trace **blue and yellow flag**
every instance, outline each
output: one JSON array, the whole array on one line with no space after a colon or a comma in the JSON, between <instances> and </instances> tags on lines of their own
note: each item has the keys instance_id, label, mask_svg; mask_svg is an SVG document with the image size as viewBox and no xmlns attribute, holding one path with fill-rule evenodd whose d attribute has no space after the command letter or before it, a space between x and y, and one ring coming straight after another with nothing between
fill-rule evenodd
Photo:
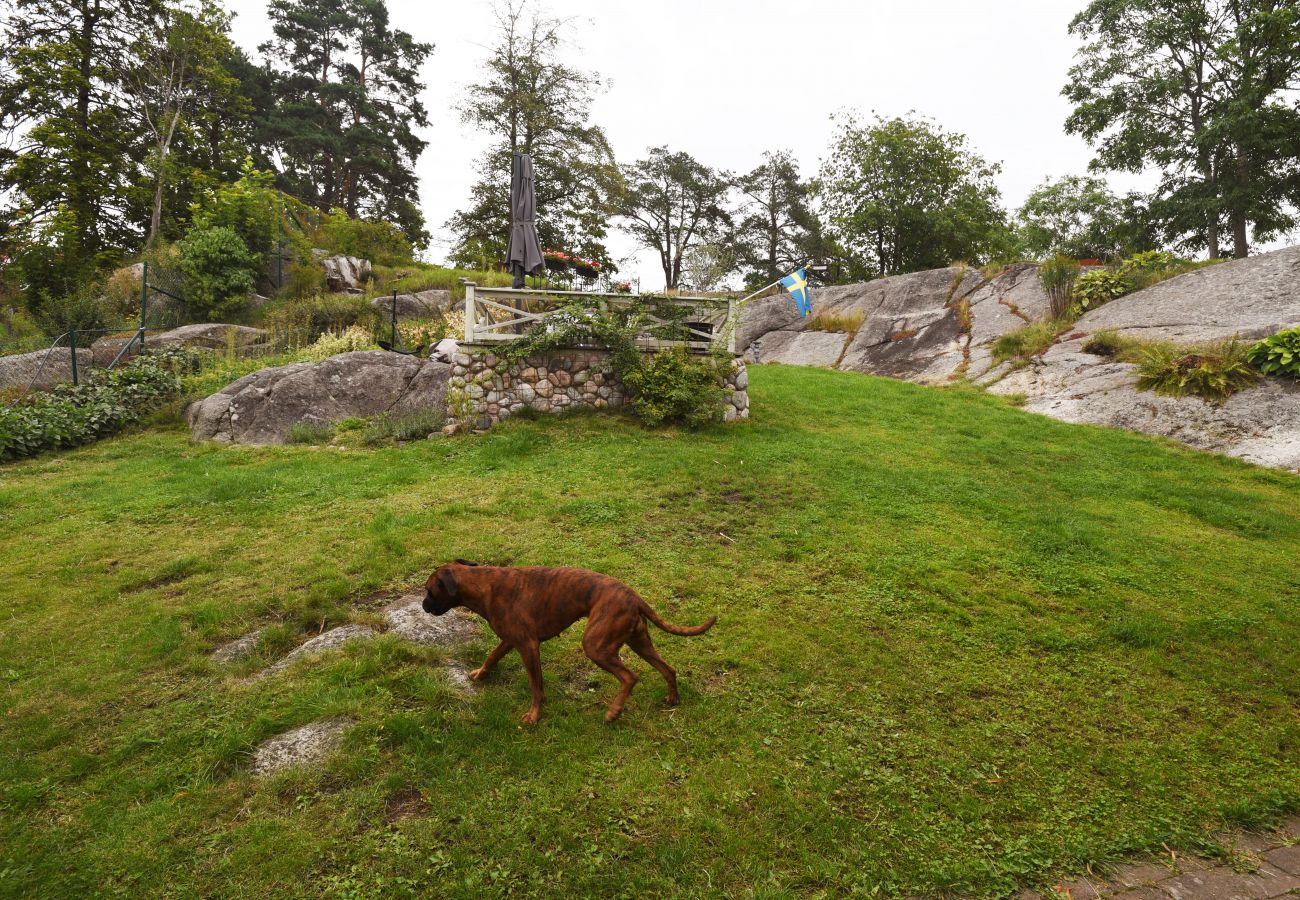
<instances>
[{"instance_id":1,"label":"blue and yellow flag","mask_svg":"<svg viewBox=\"0 0 1300 900\"><path fill-rule=\"evenodd\" d=\"M801 269L782 279L780 283L793 297L800 311L801 315L806 317L811 312L811 304L809 296L809 288L805 276L805 270Z\"/></svg>"}]
</instances>

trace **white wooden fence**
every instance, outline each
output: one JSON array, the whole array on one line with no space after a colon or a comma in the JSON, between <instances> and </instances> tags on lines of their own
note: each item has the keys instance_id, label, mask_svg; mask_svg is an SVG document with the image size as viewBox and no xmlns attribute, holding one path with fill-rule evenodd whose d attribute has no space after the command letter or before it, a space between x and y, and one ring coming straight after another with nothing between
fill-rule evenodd
<instances>
[{"instance_id":1,"label":"white wooden fence","mask_svg":"<svg viewBox=\"0 0 1300 900\"><path fill-rule=\"evenodd\" d=\"M627 307L644 298L639 295L608 293L480 287L471 281L465 281L465 344L479 344L517 340L558 313L561 307L576 301L587 308L608 312ZM653 314L655 305L664 303L687 308L685 319L687 334L686 340L663 340L647 332L637 336L636 344L643 349L656 349L682 346L695 350L705 350L723 341L728 351L734 354L738 309L735 299L695 297L656 297L650 305L647 328L671 323Z\"/></svg>"}]
</instances>

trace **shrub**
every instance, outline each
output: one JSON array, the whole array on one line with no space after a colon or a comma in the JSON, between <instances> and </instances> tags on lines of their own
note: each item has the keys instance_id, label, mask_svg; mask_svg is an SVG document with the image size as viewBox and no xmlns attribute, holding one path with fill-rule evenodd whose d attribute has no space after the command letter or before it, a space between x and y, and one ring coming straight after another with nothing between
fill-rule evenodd
<instances>
[{"instance_id":1,"label":"shrub","mask_svg":"<svg viewBox=\"0 0 1300 900\"><path fill-rule=\"evenodd\" d=\"M315 421L301 421L291 425L286 437L286 443L295 444L319 445L328 443L334 435L335 427L332 423Z\"/></svg>"},{"instance_id":2,"label":"shrub","mask_svg":"<svg viewBox=\"0 0 1300 900\"><path fill-rule=\"evenodd\" d=\"M683 347L652 353L638 366L622 374L624 385L628 388L636 415L652 427L667 423L676 423L695 428L720 421L726 394L722 384L726 363L714 355L692 356Z\"/></svg>"},{"instance_id":3,"label":"shrub","mask_svg":"<svg viewBox=\"0 0 1300 900\"><path fill-rule=\"evenodd\" d=\"M88 283L71 294L63 297L45 296L36 311L36 320L46 335L52 338L73 329L82 330L104 330L119 324L109 313L102 300L100 286L95 283Z\"/></svg>"},{"instance_id":4,"label":"shrub","mask_svg":"<svg viewBox=\"0 0 1300 900\"><path fill-rule=\"evenodd\" d=\"M445 414L437 411L428 410L404 413L386 413L373 418L363 433L362 439L365 444L374 446L392 441L408 441L424 439L440 431L446 420Z\"/></svg>"},{"instance_id":5,"label":"shrub","mask_svg":"<svg viewBox=\"0 0 1300 900\"><path fill-rule=\"evenodd\" d=\"M22 353L48 346L50 342L35 321L24 309L7 306L0 306L0 354Z\"/></svg>"},{"instance_id":6,"label":"shrub","mask_svg":"<svg viewBox=\"0 0 1300 900\"><path fill-rule=\"evenodd\" d=\"M305 349L303 355L309 359L321 360L341 353L377 349L372 333L368 329L357 326L352 326L340 332L327 332L319 336L314 343Z\"/></svg>"},{"instance_id":7,"label":"shrub","mask_svg":"<svg viewBox=\"0 0 1300 900\"><path fill-rule=\"evenodd\" d=\"M111 316L124 320L139 317L142 281L141 275L130 267L122 267L111 273L105 281L102 289L103 305Z\"/></svg>"},{"instance_id":8,"label":"shrub","mask_svg":"<svg viewBox=\"0 0 1300 900\"><path fill-rule=\"evenodd\" d=\"M1073 287L1072 294L1075 302L1080 310L1093 309L1130 292L1131 285L1128 279L1121 273L1111 269L1094 269L1080 274Z\"/></svg>"},{"instance_id":9,"label":"shrub","mask_svg":"<svg viewBox=\"0 0 1300 900\"><path fill-rule=\"evenodd\" d=\"M1092 335L1082 346L1082 351L1091 354L1111 358L1120 356L1134 343L1120 336L1116 330L1105 330Z\"/></svg>"},{"instance_id":10,"label":"shrub","mask_svg":"<svg viewBox=\"0 0 1300 900\"><path fill-rule=\"evenodd\" d=\"M274 188L274 173L257 171L249 160L245 164L240 178L236 181L220 185L203 196L193 209L193 231L219 227L231 229L238 235L246 250L256 258L262 258L272 253L280 239L282 218L286 207L298 204Z\"/></svg>"},{"instance_id":11,"label":"shrub","mask_svg":"<svg viewBox=\"0 0 1300 900\"><path fill-rule=\"evenodd\" d=\"M1273 335L1254 344L1248 351L1248 360L1263 373L1269 375L1282 375L1300 379L1300 326Z\"/></svg>"},{"instance_id":12,"label":"shrub","mask_svg":"<svg viewBox=\"0 0 1300 900\"><path fill-rule=\"evenodd\" d=\"M261 325L275 334L280 346L305 347L327 333L341 333L355 326L361 327L372 334L383 324L379 315L362 295L327 294L279 301L262 308Z\"/></svg>"},{"instance_id":13,"label":"shrub","mask_svg":"<svg viewBox=\"0 0 1300 900\"><path fill-rule=\"evenodd\" d=\"M243 310L254 287L254 274L257 268L257 260L236 231L228 226L194 227L179 244L180 266L183 279L183 295L190 314L199 318L224 320Z\"/></svg>"},{"instance_id":14,"label":"shrub","mask_svg":"<svg viewBox=\"0 0 1300 900\"><path fill-rule=\"evenodd\" d=\"M320 244L335 253L367 259L376 264L395 265L411 261L413 256L411 244L403 232L393 224L383 221L356 219L349 217L342 209L335 209L324 217L317 235Z\"/></svg>"},{"instance_id":15,"label":"shrub","mask_svg":"<svg viewBox=\"0 0 1300 900\"><path fill-rule=\"evenodd\" d=\"M47 450L84 444L118 431L161 403L180 392L180 378L173 369L175 355L157 356L151 350L120 369L92 371L85 382L77 386L62 385L49 392L33 394L6 408L0 408L0 460L34 455Z\"/></svg>"},{"instance_id":16,"label":"shrub","mask_svg":"<svg viewBox=\"0 0 1300 900\"><path fill-rule=\"evenodd\" d=\"M1208 347L1190 347L1159 343L1145 345L1137 350L1139 373L1137 388L1163 395L1178 397L1193 395L1221 404L1232 394L1258 381L1261 376L1249 366L1247 348L1234 338Z\"/></svg>"},{"instance_id":17,"label":"shrub","mask_svg":"<svg viewBox=\"0 0 1300 900\"><path fill-rule=\"evenodd\" d=\"M1055 321L1031 323L1020 329L1004 334L993 344L992 351L995 358L1000 361L1015 357L1025 359L1041 354L1050 348L1065 327L1064 323Z\"/></svg>"},{"instance_id":18,"label":"shrub","mask_svg":"<svg viewBox=\"0 0 1300 900\"><path fill-rule=\"evenodd\" d=\"M1039 269L1040 281L1049 298L1052 316L1056 318L1064 318L1069 314L1071 306L1071 293L1074 285L1080 274L1080 265L1076 260L1058 255L1043 263Z\"/></svg>"}]
</instances>

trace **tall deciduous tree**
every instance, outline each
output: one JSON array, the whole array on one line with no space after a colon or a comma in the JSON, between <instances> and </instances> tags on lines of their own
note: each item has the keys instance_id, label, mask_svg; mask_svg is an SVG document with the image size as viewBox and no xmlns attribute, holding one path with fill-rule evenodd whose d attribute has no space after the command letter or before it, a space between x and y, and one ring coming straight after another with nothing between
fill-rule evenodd
<instances>
[{"instance_id":1,"label":"tall deciduous tree","mask_svg":"<svg viewBox=\"0 0 1300 900\"><path fill-rule=\"evenodd\" d=\"M743 209L737 237L741 263L749 270L746 280L755 287L772 282L815 254L815 241L819 226L811 204L812 186L800 179L797 162L790 151L764 152L762 164L738 180L737 186L743 195Z\"/></svg>"},{"instance_id":2,"label":"tall deciduous tree","mask_svg":"<svg viewBox=\"0 0 1300 900\"><path fill-rule=\"evenodd\" d=\"M0 131L8 138L0 152L0 192L5 208L3 234L7 252L19 251L30 295L67 293L101 262L138 236L124 212L124 199L141 147L129 128L134 118L124 100L123 79L132 68L131 47L142 23L150 21L158 10L152 0L4 0L5 25L0 44Z\"/></svg>"},{"instance_id":3,"label":"tall deciduous tree","mask_svg":"<svg viewBox=\"0 0 1300 900\"><path fill-rule=\"evenodd\" d=\"M1065 126L1096 146L1095 168L1138 171L1152 165L1164 173L1156 208L1165 211L1171 222L1196 225L1182 243L1205 246L1212 258L1219 256L1223 224L1230 226L1236 257L1249 253L1248 223L1254 223L1257 238L1266 239L1294 224L1293 204L1300 190L1300 114L1288 93L1300 85L1300 12L1293 0L1093 0L1069 26L1084 42L1063 93L1075 106Z\"/></svg>"},{"instance_id":4,"label":"tall deciduous tree","mask_svg":"<svg viewBox=\"0 0 1300 900\"><path fill-rule=\"evenodd\" d=\"M504 258L510 222L509 197L511 153L531 153L534 163L538 236L543 245L601 261L608 271L614 269L605 241L614 198L620 187L620 174L604 130L590 121L591 98L604 86L598 76L565 63L568 20L552 18L537 7L513 0L497 9L498 35L486 64L485 79L470 86L461 109L462 118L491 136L491 142L478 163L478 181L472 186L470 205L447 222L457 241L454 257L460 263L477 262L486 256L498 261Z\"/></svg>"},{"instance_id":5,"label":"tall deciduous tree","mask_svg":"<svg viewBox=\"0 0 1300 900\"><path fill-rule=\"evenodd\" d=\"M731 176L702 164L685 152L670 152L665 146L650 149L648 157L625 168L626 187L620 198L619 211L626 229L638 243L658 254L668 290L680 285L685 258L696 245L715 243L726 237L731 225L727 202L732 186Z\"/></svg>"},{"instance_id":6,"label":"tall deciduous tree","mask_svg":"<svg viewBox=\"0 0 1300 900\"><path fill-rule=\"evenodd\" d=\"M1004 248L1008 233L993 177L1000 169L969 149L964 135L947 132L928 120L911 116L889 119L877 117L874 124L865 126L852 117L843 122L821 174L821 193L829 217L832 236L853 261L857 277L884 276L945 266L956 260L981 261Z\"/></svg>"},{"instance_id":7,"label":"tall deciduous tree","mask_svg":"<svg viewBox=\"0 0 1300 900\"><path fill-rule=\"evenodd\" d=\"M429 122L418 94L423 90L418 71L434 47L415 40L407 31L391 29L385 0L272 0L268 8L275 38L261 48L277 75L278 110L269 138L277 149L284 188L320 209L342 208L350 215L387 219L400 225L414 244L428 242L419 208L414 163L427 144L414 133Z\"/></svg>"},{"instance_id":8,"label":"tall deciduous tree","mask_svg":"<svg viewBox=\"0 0 1300 900\"><path fill-rule=\"evenodd\" d=\"M1017 234L1022 250L1038 258L1059 254L1080 258L1112 258L1155 248L1149 230L1135 219L1145 218L1145 208L1136 195L1122 198L1115 195L1103 179L1087 176L1066 176L1054 182L1049 179L1031 192L1017 213Z\"/></svg>"}]
</instances>

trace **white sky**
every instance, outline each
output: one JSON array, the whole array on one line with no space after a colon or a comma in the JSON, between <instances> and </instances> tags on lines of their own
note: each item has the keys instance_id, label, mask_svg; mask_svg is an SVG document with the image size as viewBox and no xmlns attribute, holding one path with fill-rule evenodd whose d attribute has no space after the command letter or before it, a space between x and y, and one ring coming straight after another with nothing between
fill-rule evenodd
<instances>
[{"instance_id":1,"label":"white sky","mask_svg":"<svg viewBox=\"0 0 1300 900\"><path fill-rule=\"evenodd\" d=\"M572 63L600 74L613 84L593 102L592 121L605 127L619 161L633 161L655 144L686 151L708 165L743 172L756 166L764 149L789 148L808 177L825 156L833 129L830 114L843 110L903 115L912 109L968 136L974 150L1004 166L998 181L1006 208L1014 210L1044 177L1084 172L1091 155L1085 142L1062 131L1069 107L1060 93L1078 45L1066 28L1086 0L906 0L548 0L549 14L574 18ZM486 0L442 4L420 0L389 0L392 24L437 45L423 72L431 124L421 135L430 144L418 163L423 208L434 242L427 256L442 262L450 241L443 224L468 198L475 158L487 139L461 123L454 110L466 85L476 80L494 34L492 4ZM270 35L264 0L226 0L235 13L234 36L250 53ZM622 268L626 276L640 275L646 290L663 286L655 255L643 253ZM1147 184L1133 176L1110 175L1111 186L1119 192ZM616 258L633 252L631 243L615 233L609 243Z\"/></svg>"}]
</instances>

